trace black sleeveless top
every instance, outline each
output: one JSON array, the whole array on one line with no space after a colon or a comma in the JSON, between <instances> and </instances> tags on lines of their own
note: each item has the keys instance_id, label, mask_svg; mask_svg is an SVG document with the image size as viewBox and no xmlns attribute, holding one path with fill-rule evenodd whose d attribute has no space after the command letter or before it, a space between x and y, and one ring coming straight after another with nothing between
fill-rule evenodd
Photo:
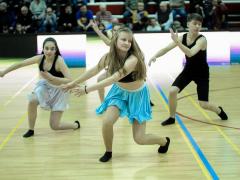
<instances>
[{"instance_id":1,"label":"black sleeveless top","mask_svg":"<svg viewBox=\"0 0 240 180\"><path fill-rule=\"evenodd\" d=\"M61 73L63 72L56 71L55 66L56 62L58 58L58 56L56 56L54 60L51 68L48 72L52 75L56 77L60 77L62 78L65 76ZM45 71L43 68L45 57L44 55L39 65L39 70L41 71Z\"/></svg>"},{"instance_id":2,"label":"black sleeveless top","mask_svg":"<svg viewBox=\"0 0 240 180\"><path fill-rule=\"evenodd\" d=\"M136 71L132 72L126 76L119 80L119 82L128 83L128 82L132 82L136 81L136 72L134 72Z\"/></svg>"},{"instance_id":3,"label":"black sleeveless top","mask_svg":"<svg viewBox=\"0 0 240 180\"><path fill-rule=\"evenodd\" d=\"M136 81L136 73L138 72L134 71L130 73L129 74L118 81L118 82L127 83ZM127 57L126 55L126 59L132 54L128 52Z\"/></svg>"},{"instance_id":4,"label":"black sleeveless top","mask_svg":"<svg viewBox=\"0 0 240 180\"><path fill-rule=\"evenodd\" d=\"M184 70L193 75L204 77L209 77L209 69L207 61L207 51L205 50L200 50L198 53L191 57L187 57L185 54L186 62L186 64L184 68ZM187 44L187 33L183 35L182 44L191 49L196 43L199 38L204 37L203 35L199 35L192 44L188 45Z\"/></svg>"}]
</instances>

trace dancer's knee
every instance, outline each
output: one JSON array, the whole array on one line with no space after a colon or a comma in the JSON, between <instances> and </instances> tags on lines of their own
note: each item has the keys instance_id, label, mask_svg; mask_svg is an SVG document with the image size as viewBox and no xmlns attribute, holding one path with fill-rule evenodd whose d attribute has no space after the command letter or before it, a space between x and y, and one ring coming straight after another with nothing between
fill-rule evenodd
<instances>
[{"instance_id":1,"label":"dancer's knee","mask_svg":"<svg viewBox=\"0 0 240 180\"><path fill-rule=\"evenodd\" d=\"M39 103L36 97L32 96L29 100L29 106L37 106Z\"/></svg>"},{"instance_id":2,"label":"dancer's knee","mask_svg":"<svg viewBox=\"0 0 240 180\"><path fill-rule=\"evenodd\" d=\"M178 93L179 89L175 87L171 87L169 93L170 96L176 96Z\"/></svg>"},{"instance_id":3,"label":"dancer's knee","mask_svg":"<svg viewBox=\"0 0 240 180\"><path fill-rule=\"evenodd\" d=\"M53 130L59 130L60 129L58 124L54 123L55 122L50 122L50 128Z\"/></svg>"},{"instance_id":4,"label":"dancer's knee","mask_svg":"<svg viewBox=\"0 0 240 180\"><path fill-rule=\"evenodd\" d=\"M113 122L109 119L104 119L102 123L102 126L106 128L113 127Z\"/></svg>"},{"instance_id":5,"label":"dancer's knee","mask_svg":"<svg viewBox=\"0 0 240 180\"><path fill-rule=\"evenodd\" d=\"M140 145L144 145L145 143L143 136L143 135L138 134L134 134L133 137L135 142Z\"/></svg>"}]
</instances>

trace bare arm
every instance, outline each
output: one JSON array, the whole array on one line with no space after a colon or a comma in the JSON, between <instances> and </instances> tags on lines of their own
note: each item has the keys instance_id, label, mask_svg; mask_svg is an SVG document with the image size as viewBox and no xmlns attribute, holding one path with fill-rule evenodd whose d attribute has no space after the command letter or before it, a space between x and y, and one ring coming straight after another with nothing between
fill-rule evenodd
<instances>
[{"instance_id":1,"label":"bare arm","mask_svg":"<svg viewBox=\"0 0 240 180\"><path fill-rule=\"evenodd\" d=\"M130 73L134 71L137 64L138 60L135 56L130 56L126 61L124 65L123 69L121 69L109 77L93 85L89 86L86 87L86 91L89 92L104 88L105 87L110 85L116 82L117 82L124 77ZM126 72L124 75L123 70L124 69Z\"/></svg>"},{"instance_id":2,"label":"bare arm","mask_svg":"<svg viewBox=\"0 0 240 180\"><path fill-rule=\"evenodd\" d=\"M101 59L99 63L101 64L99 66L97 65L80 75L78 78L71 82L67 84L63 85L61 85L61 88L65 90L66 91L73 88L78 84L83 82L89 79L100 72L100 71L105 68L104 67L105 63L104 62L106 58L106 55L104 55Z\"/></svg>"},{"instance_id":3,"label":"bare arm","mask_svg":"<svg viewBox=\"0 0 240 180\"><path fill-rule=\"evenodd\" d=\"M87 24L86 29L88 29L91 25L91 24L93 21L93 19L90 19L88 25Z\"/></svg>"},{"instance_id":4,"label":"bare arm","mask_svg":"<svg viewBox=\"0 0 240 180\"><path fill-rule=\"evenodd\" d=\"M99 36L102 41L103 39L103 41L107 46L111 46L110 45L111 40L100 31L96 23L92 21L91 23L92 27L97 34Z\"/></svg>"},{"instance_id":5,"label":"bare arm","mask_svg":"<svg viewBox=\"0 0 240 180\"><path fill-rule=\"evenodd\" d=\"M162 56L177 46L175 42L172 42L164 48L159 50L149 61L148 65L151 66L151 63L156 61L157 59L158 58Z\"/></svg>"},{"instance_id":6,"label":"bare arm","mask_svg":"<svg viewBox=\"0 0 240 180\"><path fill-rule=\"evenodd\" d=\"M40 72L41 76L47 80L52 84L57 85L68 83L72 80L71 79L70 75L69 70L62 57L58 57L58 59L56 63L56 67L55 68L64 75L64 78L60 77L58 77L54 76L47 72Z\"/></svg>"},{"instance_id":7,"label":"bare arm","mask_svg":"<svg viewBox=\"0 0 240 180\"><path fill-rule=\"evenodd\" d=\"M99 73L104 67L104 63L106 56L105 54L101 59L100 62L100 66L97 65L87 71L80 76L72 82L75 84L78 84L83 82L89 79Z\"/></svg>"},{"instance_id":8,"label":"bare arm","mask_svg":"<svg viewBox=\"0 0 240 180\"><path fill-rule=\"evenodd\" d=\"M207 45L207 43L206 38L202 37L198 40L197 41L195 45L190 49L186 46L181 43L183 42L179 40L177 33L174 33L172 29L170 29L171 35L171 36L173 40L176 44L187 57L191 57L198 53L201 49L202 50L206 49Z\"/></svg>"},{"instance_id":9,"label":"bare arm","mask_svg":"<svg viewBox=\"0 0 240 180\"><path fill-rule=\"evenodd\" d=\"M8 73L17 69L27 66L34 64L36 64L41 60L39 59L43 56L41 55L38 55L34 56L25 60L14 64L5 69L6 70L0 71L0 77L2 77Z\"/></svg>"}]
</instances>

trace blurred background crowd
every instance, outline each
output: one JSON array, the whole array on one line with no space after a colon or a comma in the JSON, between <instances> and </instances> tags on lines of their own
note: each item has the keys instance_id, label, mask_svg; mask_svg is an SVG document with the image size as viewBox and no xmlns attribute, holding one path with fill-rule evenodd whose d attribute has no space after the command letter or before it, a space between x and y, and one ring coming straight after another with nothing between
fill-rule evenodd
<instances>
[{"instance_id":1,"label":"blurred background crowd","mask_svg":"<svg viewBox=\"0 0 240 180\"><path fill-rule=\"evenodd\" d=\"M168 31L170 27L183 31L187 28L186 21L187 15L190 13L199 13L204 17L203 28L207 30L223 30L228 29L228 23L229 7L221 0L191 0L187 1L181 0L127 0L123 1L119 0L111 1L104 1L72 0L0 0L0 33L11 34L42 33L75 32L92 32L91 22L94 21L98 24L99 28L104 31L110 29L114 23L123 23L134 31L146 32L161 31ZM108 9L108 7L114 5L115 8Z\"/></svg>"}]
</instances>

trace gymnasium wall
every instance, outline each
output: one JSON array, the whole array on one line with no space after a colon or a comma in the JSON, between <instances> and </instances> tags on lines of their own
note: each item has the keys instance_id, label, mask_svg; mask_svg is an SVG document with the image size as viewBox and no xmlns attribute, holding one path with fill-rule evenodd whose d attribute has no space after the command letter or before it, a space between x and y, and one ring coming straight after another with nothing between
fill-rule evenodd
<instances>
[{"instance_id":1,"label":"gymnasium wall","mask_svg":"<svg viewBox=\"0 0 240 180\"><path fill-rule=\"evenodd\" d=\"M23 57L29 57L35 55L37 47L37 42L36 35L13 35L6 35L0 34L0 57Z\"/></svg>"},{"instance_id":2,"label":"gymnasium wall","mask_svg":"<svg viewBox=\"0 0 240 180\"><path fill-rule=\"evenodd\" d=\"M88 37L84 34L71 34L66 35L23 35L19 36L9 35L0 35L0 57L5 58L24 58L33 56L37 53L41 53L43 40L48 37L54 37L57 41L61 52L65 60L69 67L85 67L92 64L96 64L99 59L102 55L108 51L108 47L104 45L104 43L96 36L93 37L88 35ZM207 37L208 44L208 48L207 55L209 64L225 64L240 63L240 32L203 32L202 34ZM144 53L147 61L157 51L171 42L171 38L169 33L136 33L135 37L140 46ZM182 52L177 48L161 58L168 60L167 61L171 60L176 65L181 64L184 60L184 56Z\"/></svg>"}]
</instances>

